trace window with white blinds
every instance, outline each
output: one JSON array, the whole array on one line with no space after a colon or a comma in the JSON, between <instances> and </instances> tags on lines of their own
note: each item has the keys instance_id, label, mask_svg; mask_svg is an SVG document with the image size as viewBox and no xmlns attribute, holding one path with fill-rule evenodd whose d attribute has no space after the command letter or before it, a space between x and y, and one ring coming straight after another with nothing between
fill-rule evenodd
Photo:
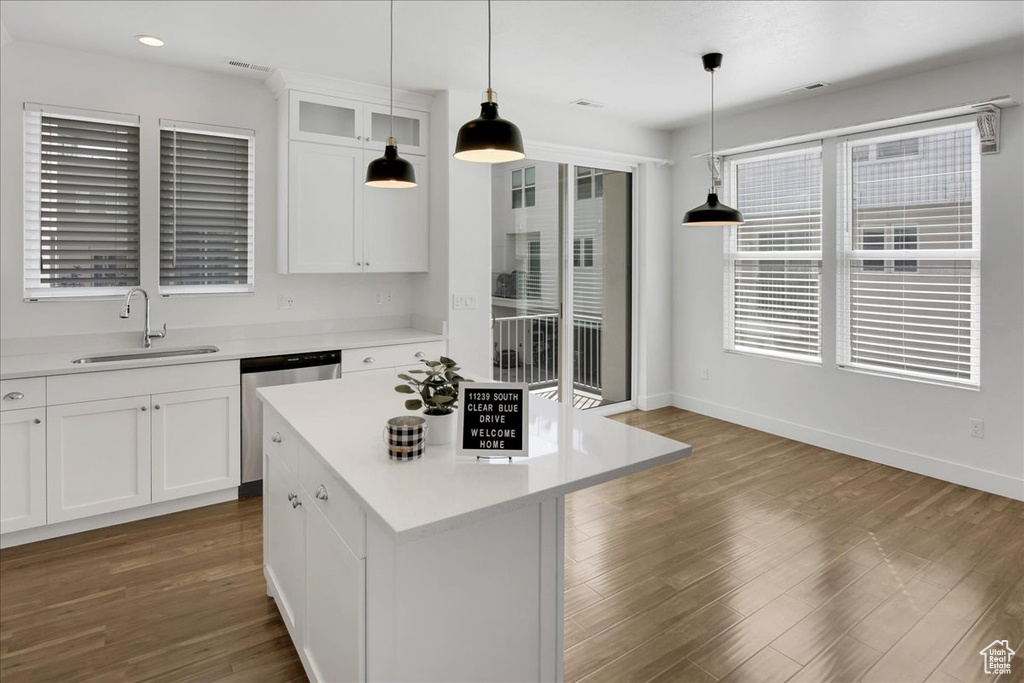
<instances>
[{"instance_id":1,"label":"window with white blinds","mask_svg":"<svg viewBox=\"0 0 1024 683\"><path fill-rule=\"evenodd\" d=\"M839 242L837 349L839 366L879 373L970 386L979 384L980 291L979 196L980 143L975 121L840 141Z\"/></svg>"},{"instance_id":2,"label":"window with white blinds","mask_svg":"<svg viewBox=\"0 0 1024 683\"><path fill-rule=\"evenodd\" d=\"M139 233L139 130L137 117L125 116L26 104L24 116L24 297L28 300L89 296L120 295L140 282Z\"/></svg>"},{"instance_id":3,"label":"window with white blinds","mask_svg":"<svg viewBox=\"0 0 1024 683\"><path fill-rule=\"evenodd\" d=\"M161 121L160 140L160 252L159 281L161 294L178 294L252 292L254 284L254 132Z\"/></svg>"},{"instance_id":4,"label":"window with white blinds","mask_svg":"<svg viewBox=\"0 0 1024 683\"><path fill-rule=\"evenodd\" d=\"M821 148L813 148L726 160L730 203L742 212L745 223L726 232L725 305L725 349L816 363L821 363L820 289L822 256L821 245Z\"/></svg>"}]
</instances>

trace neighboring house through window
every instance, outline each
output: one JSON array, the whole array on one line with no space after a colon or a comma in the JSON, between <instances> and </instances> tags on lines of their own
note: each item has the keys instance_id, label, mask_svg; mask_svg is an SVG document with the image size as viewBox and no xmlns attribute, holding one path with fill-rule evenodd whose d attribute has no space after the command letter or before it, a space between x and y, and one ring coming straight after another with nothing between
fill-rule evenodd
<instances>
[{"instance_id":1,"label":"neighboring house through window","mask_svg":"<svg viewBox=\"0 0 1024 683\"><path fill-rule=\"evenodd\" d=\"M516 169L511 172L512 199L512 208L517 209L527 207L532 207L536 205L536 167L531 166L521 169Z\"/></svg>"},{"instance_id":2,"label":"neighboring house through window","mask_svg":"<svg viewBox=\"0 0 1024 683\"><path fill-rule=\"evenodd\" d=\"M583 200L603 197L603 177L601 171L595 168L583 167L576 167L576 186L577 200Z\"/></svg>"}]
</instances>

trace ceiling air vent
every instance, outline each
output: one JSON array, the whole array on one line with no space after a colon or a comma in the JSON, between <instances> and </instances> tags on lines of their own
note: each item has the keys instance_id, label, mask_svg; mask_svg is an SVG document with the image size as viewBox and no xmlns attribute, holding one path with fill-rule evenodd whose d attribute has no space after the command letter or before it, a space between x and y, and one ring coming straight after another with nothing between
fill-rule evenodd
<instances>
[{"instance_id":1,"label":"ceiling air vent","mask_svg":"<svg viewBox=\"0 0 1024 683\"><path fill-rule=\"evenodd\" d=\"M825 82L821 82L819 81L785 90L784 94L793 94L801 92L818 90L827 87L832 84Z\"/></svg>"},{"instance_id":2,"label":"ceiling air vent","mask_svg":"<svg viewBox=\"0 0 1024 683\"><path fill-rule=\"evenodd\" d=\"M572 104L589 108L604 108L605 104L590 99L581 98L570 103Z\"/></svg>"},{"instance_id":3,"label":"ceiling air vent","mask_svg":"<svg viewBox=\"0 0 1024 683\"><path fill-rule=\"evenodd\" d=\"M265 74L271 73L274 69L268 66L256 64L245 60L229 58L226 61L228 65Z\"/></svg>"}]
</instances>

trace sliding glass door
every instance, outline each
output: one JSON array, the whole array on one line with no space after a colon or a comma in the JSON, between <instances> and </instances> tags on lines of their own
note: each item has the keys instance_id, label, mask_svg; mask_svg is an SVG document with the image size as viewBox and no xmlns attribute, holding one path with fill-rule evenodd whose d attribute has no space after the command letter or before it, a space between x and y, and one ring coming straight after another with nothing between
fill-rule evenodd
<instances>
[{"instance_id":1,"label":"sliding glass door","mask_svg":"<svg viewBox=\"0 0 1024 683\"><path fill-rule=\"evenodd\" d=\"M492 333L494 376L499 380L529 383L533 391L588 409L631 399L632 281L632 172L542 161L526 160L493 167L492 175Z\"/></svg>"}]
</instances>

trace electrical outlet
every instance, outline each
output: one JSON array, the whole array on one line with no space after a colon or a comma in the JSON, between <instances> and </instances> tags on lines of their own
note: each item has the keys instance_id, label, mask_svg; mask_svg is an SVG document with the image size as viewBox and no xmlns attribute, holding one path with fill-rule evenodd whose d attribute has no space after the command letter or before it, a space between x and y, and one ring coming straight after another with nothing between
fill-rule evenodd
<instances>
[{"instance_id":1,"label":"electrical outlet","mask_svg":"<svg viewBox=\"0 0 1024 683\"><path fill-rule=\"evenodd\" d=\"M293 309L295 304L295 300L294 295L286 294L279 295L278 306L279 310L286 310Z\"/></svg>"},{"instance_id":2,"label":"electrical outlet","mask_svg":"<svg viewBox=\"0 0 1024 683\"><path fill-rule=\"evenodd\" d=\"M700 375L700 379L703 380L708 380L709 378L709 369L705 368L701 370Z\"/></svg>"},{"instance_id":3,"label":"electrical outlet","mask_svg":"<svg viewBox=\"0 0 1024 683\"><path fill-rule=\"evenodd\" d=\"M377 305L389 305L393 303L393 296L391 292L376 292L376 301Z\"/></svg>"},{"instance_id":4,"label":"electrical outlet","mask_svg":"<svg viewBox=\"0 0 1024 683\"><path fill-rule=\"evenodd\" d=\"M473 294L452 294L452 310L459 310L476 309L476 296Z\"/></svg>"},{"instance_id":5,"label":"electrical outlet","mask_svg":"<svg viewBox=\"0 0 1024 683\"><path fill-rule=\"evenodd\" d=\"M982 439L984 438L984 421L980 419L969 418L969 433L971 437Z\"/></svg>"}]
</instances>

